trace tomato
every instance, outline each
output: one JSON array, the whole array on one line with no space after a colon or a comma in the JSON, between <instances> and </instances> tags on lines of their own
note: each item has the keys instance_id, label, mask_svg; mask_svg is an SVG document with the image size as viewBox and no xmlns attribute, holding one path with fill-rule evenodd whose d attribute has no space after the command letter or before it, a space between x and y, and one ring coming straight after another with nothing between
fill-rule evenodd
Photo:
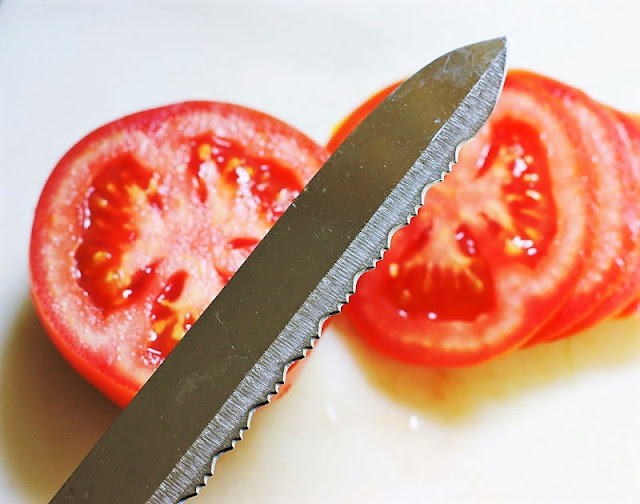
<instances>
[{"instance_id":1,"label":"tomato","mask_svg":"<svg viewBox=\"0 0 640 504\"><path fill-rule=\"evenodd\" d=\"M557 81L532 74L525 74L522 81L536 89L536 93L555 101L572 135L572 143L585 154L582 166L582 175L587 184L593 209L590 225L595 237L583 253L584 272L571 290L571 294L560 309L537 333L528 343L534 344L540 341L552 341L575 333L599 322L610 315L620 304L610 302L617 285L624 281L628 274L639 266L636 253L633 261L629 261L634 241L634 228L639 216L638 211L634 211L628 195L637 193L638 181L628 168L631 155L631 146L628 136L621 134L617 120L613 114L578 90Z\"/></svg>"},{"instance_id":2,"label":"tomato","mask_svg":"<svg viewBox=\"0 0 640 504\"><path fill-rule=\"evenodd\" d=\"M326 151L298 131L276 119L244 107L212 102L189 102L137 113L103 126L80 141L57 164L45 186L36 209L30 251L31 288L35 306L54 344L77 371L115 402L123 407L155 370L325 160Z\"/></svg>"},{"instance_id":3,"label":"tomato","mask_svg":"<svg viewBox=\"0 0 640 504\"><path fill-rule=\"evenodd\" d=\"M425 204L410 224L394 235L389 250L375 268L361 277L356 292L345 310L365 340L390 356L415 364L439 366L458 366L481 362L523 345L543 323L548 320L568 297L583 268L581 257L591 238L590 222L593 216L589 192L581 171L585 155L574 145L571 132L556 104L527 85L528 74L511 72L494 113L475 139L462 146L457 164L443 182L429 189Z\"/></svg>"}]
</instances>

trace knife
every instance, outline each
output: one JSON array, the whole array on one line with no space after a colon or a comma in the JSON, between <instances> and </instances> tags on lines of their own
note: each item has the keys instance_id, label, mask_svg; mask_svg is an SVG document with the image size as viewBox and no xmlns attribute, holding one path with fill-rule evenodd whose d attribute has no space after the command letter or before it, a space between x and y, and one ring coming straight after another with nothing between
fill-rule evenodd
<instances>
[{"instance_id":1,"label":"knife","mask_svg":"<svg viewBox=\"0 0 640 504\"><path fill-rule=\"evenodd\" d=\"M360 274L373 266L388 247L391 234L416 214L429 187L442 180L453 164L460 145L475 135L493 110L504 80L507 40L499 38L463 47L444 55L412 76L375 109L331 156L175 348L49 503L80 503L175 504L195 495L212 474L216 459L240 440L256 408L267 403L283 381L289 366L312 348L324 321L346 304Z\"/></svg>"}]
</instances>

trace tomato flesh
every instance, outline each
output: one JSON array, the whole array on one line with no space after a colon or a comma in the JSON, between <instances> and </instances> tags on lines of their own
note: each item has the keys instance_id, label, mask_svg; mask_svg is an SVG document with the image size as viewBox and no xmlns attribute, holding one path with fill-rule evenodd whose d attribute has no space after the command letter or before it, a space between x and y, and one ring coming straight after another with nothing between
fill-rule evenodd
<instances>
[{"instance_id":1,"label":"tomato flesh","mask_svg":"<svg viewBox=\"0 0 640 504\"><path fill-rule=\"evenodd\" d=\"M227 184L236 192L239 197L251 199L269 221L274 222L282 214L303 188L302 182L295 173L277 163L246 154L242 146L222 138L204 136L191 141L192 151L189 168L199 199L204 203L208 197L206 175L209 170L216 169Z\"/></svg>"},{"instance_id":2,"label":"tomato flesh","mask_svg":"<svg viewBox=\"0 0 640 504\"><path fill-rule=\"evenodd\" d=\"M54 343L75 368L115 402L124 406L173 348L325 160L326 151L294 129L273 118L239 106L209 102L191 102L134 114L98 129L74 146L57 165L44 189L35 215L30 254L33 300Z\"/></svg>"},{"instance_id":3,"label":"tomato flesh","mask_svg":"<svg viewBox=\"0 0 640 504\"><path fill-rule=\"evenodd\" d=\"M555 204L548 196L550 187L546 155L539 139L530 125L508 117L493 125L490 142L475 164L459 166L447 177L447 183L430 189L425 207L420 213L416 224L390 253L386 281L389 294L394 297L401 316L420 315L433 320L471 322L496 307L496 295L489 255L498 252L508 261L517 261L533 269L555 234ZM490 195L498 204L488 208L478 197L478 193ZM398 255L401 261L392 261ZM496 240L496 248L491 241Z\"/></svg>"},{"instance_id":4,"label":"tomato flesh","mask_svg":"<svg viewBox=\"0 0 640 504\"><path fill-rule=\"evenodd\" d=\"M565 299L582 270L579 258L590 238L588 193L580 172L582 156L569 141L570 132L552 105L521 85L521 74L511 72L495 112L478 137L461 148L458 162L443 182L429 189L425 203L411 223L393 236L390 249L374 270L363 275L346 311L365 339L389 355L416 364L439 366L456 366L481 362L520 346L548 319Z\"/></svg>"}]
</instances>

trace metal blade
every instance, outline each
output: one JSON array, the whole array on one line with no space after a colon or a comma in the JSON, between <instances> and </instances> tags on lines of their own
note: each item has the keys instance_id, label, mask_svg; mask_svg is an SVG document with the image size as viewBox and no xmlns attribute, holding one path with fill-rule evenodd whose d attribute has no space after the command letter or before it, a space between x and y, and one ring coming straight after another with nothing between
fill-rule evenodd
<instances>
[{"instance_id":1,"label":"metal blade","mask_svg":"<svg viewBox=\"0 0 640 504\"><path fill-rule=\"evenodd\" d=\"M494 107L504 78L506 48L504 39L495 39L458 49L436 60L405 82L360 125L336 151L262 241L179 344L55 496L50 504L85 502L103 504L175 503L195 494L212 472L217 455L232 448L249 424L252 412L274 394L291 362L300 359L318 337L323 321L345 304L361 272L371 268L388 246L391 232L407 223L422 203L427 188L442 179L449 170L459 145L476 134Z\"/></svg>"}]
</instances>

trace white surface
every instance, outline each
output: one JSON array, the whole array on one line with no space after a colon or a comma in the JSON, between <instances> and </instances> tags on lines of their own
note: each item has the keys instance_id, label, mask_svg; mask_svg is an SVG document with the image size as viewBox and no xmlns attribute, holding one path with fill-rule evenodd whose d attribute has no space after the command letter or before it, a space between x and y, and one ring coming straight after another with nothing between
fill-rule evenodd
<instances>
[{"instance_id":1,"label":"white surface","mask_svg":"<svg viewBox=\"0 0 640 504\"><path fill-rule=\"evenodd\" d=\"M2 226L0 302L0 501L17 504L46 502L118 412L71 371L48 342L28 299L27 249L32 213L41 188L54 163L73 143L96 126L136 110L193 98L233 101L267 111L295 125L322 143L335 123L371 92L413 71L440 54L466 43L503 34L510 36L511 65L537 70L576 84L594 96L622 109L640 111L639 13L630 11L631 2L511 2L450 0L425 2L320 1L152 2L56 2L4 0L0 3L0 197ZM257 414L253 427L236 451L221 458L213 482L195 503L303 503L402 502L407 503L640 502L640 322L610 323L576 340L520 353L473 370L434 372L390 364L357 345L347 325L339 322L322 340L295 387L283 400Z\"/></svg>"}]
</instances>

